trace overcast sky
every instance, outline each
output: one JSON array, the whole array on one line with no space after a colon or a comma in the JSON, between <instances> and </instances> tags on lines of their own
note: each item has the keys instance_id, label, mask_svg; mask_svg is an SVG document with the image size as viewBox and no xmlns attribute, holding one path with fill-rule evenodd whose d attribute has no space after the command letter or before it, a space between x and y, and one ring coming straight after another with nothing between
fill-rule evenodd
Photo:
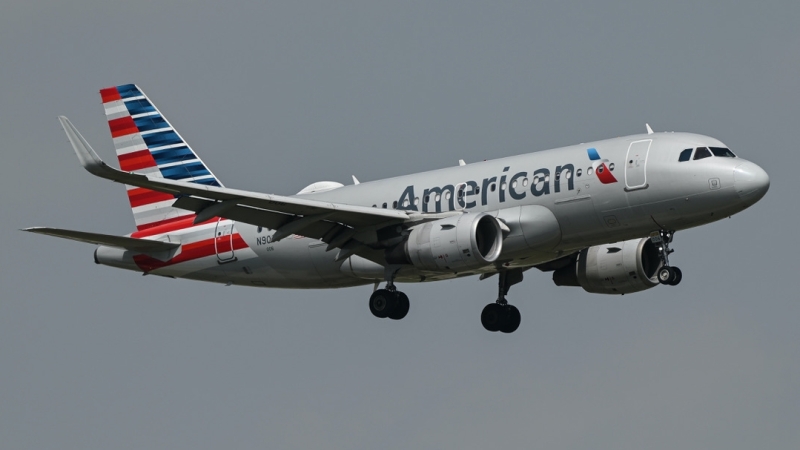
<instances>
[{"instance_id":1,"label":"overcast sky","mask_svg":"<svg viewBox=\"0 0 800 450\"><path fill-rule=\"evenodd\" d=\"M796 1L734 2L663 1L453 2L74 1L10 1L0 5L0 267L0 445L3 449L436 448L659 449L797 449L800 438L800 337L797 274L797 131L800 120L800 3ZM116 234L134 230L123 187L91 176L80 167L56 118L66 114L104 159L117 164L97 90L124 83L138 83L226 186L289 195L316 181L365 181L468 162L642 132L647 121L654 129L698 132L722 139L735 153L760 165L771 175L771 190L760 203L730 219L677 234L672 262L683 269L683 283L618 298L554 286L549 275L530 270L508 297L522 311L522 327L512 335L485 332L478 321L482 307L496 297L496 281L472 279L400 287L412 298L409 316L398 322L374 319L366 306L372 287L319 291L242 288L151 277L92 264L93 246L16 231L26 226L53 226Z\"/></svg>"}]
</instances>

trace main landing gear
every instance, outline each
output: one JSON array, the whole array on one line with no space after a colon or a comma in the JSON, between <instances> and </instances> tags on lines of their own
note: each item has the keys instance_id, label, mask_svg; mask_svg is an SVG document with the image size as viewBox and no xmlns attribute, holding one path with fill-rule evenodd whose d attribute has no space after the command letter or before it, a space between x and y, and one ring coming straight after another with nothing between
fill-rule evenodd
<instances>
[{"instance_id":1,"label":"main landing gear","mask_svg":"<svg viewBox=\"0 0 800 450\"><path fill-rule=\"evenodd\" d=\"M381 318L389 318L393 320L399 320L404 318L407 314L410 308L410 304L408 296L402 292L397 290L393 281L395 272L389 273L387 284L385 289L379 289L374 292L370 298L369 303L370 312L376 317Z\"/></svg>"},{"instance_id":2,"label":"main landing gear","mask_svg":"<svg viewBox=\"0 0 800 450\"><path fill-rule=\"evenodd\" d=\"M407 315L410 306L409 299L404 293L396 290L384 289L379 289L372 294L369 301L369 308L373 315L379 318L389 318L395 320L399 320L403 318Z\"/></svg>"},{"instance_id":3,"label":"main landing gear","mask_svg":"<svg viewBox=\"0 0 800 450\"><path fill-rule=\"evenodd\" d=\"M514 332L519 326L521 322L521 316L519 310L514 306L507 303L506 296L511 286L522 281L522 271L518 269L507 271L502 271L498 273L499 280L498 285L498 298L495 303L488 304L483 310L481 314L481 323L487 331L509 333Z\"/></svg>"},{"instance_id":4,"label":"main landing gear","mask_svg":"<svg viewBox=\"0 0 800 450\"><path fill-rule=\"evenodd\" d=\"M661 230L657 233L653 233L650 238L653 243L657 245L659 249L662 266L657 273L658 280L661 284L674 286L679 284L682 279L682 271L677 267L670 266L669 261L669 255L675 251L669 248L674 236L674 231Z\"/></svg>"}]
</instances>

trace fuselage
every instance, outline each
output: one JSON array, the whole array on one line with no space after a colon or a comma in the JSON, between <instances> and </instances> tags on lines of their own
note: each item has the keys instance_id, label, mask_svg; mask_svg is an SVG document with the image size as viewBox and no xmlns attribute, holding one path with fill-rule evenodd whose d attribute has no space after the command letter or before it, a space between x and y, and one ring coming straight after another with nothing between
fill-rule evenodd
<instances>
[{"instance_id":1,"label":"fuselage","mask_svg":"<svg viewBox=\"0 0 800 450\"><path fill-rule=\"evenodd\" d=\"M643 237L658 229L681 230L713 222L742 211L760 199L769 187L769 177L756 164L720 151L695 160L694 148L726 149L726 145L711 137L686 133L657 133L622 137L357 184L301 195L305 198L336 203L428 213L456 211L489 213L504 221L511 221L533 205L550 209L557 222L547 244L533 248L513 243L524 238L511 227L500 257L491 266L467 272L425 273L409 265L398 272L397 281L408 282L437 280L496 271L498 267L530 267L563 257L589 246ZM134 233L135 237L182 243L178 249L168 254L136 255L130 251L102 246L94 253L96 262L152 274L250 286L296 288L328 288L370 284L384 279L382 265L355 255L337 263L335 250L328 250L326 242L297 235L273 243L271 236L275 231L225 219L213 219L201 224L177 223Z\"/></svg>"}]
</instances>

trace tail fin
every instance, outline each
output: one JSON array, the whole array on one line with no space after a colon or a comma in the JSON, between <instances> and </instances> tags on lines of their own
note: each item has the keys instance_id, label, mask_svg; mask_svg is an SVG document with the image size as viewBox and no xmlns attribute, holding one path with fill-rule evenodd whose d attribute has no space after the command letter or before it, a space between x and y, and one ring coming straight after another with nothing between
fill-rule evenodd
<instances>
[{"instance_id":1,"label":"tail fin","mask_svg":"<svg viewBox=\"0 0 800 450\"><path fill-rule=\"evenodd\" d=\"M151 176L215 186L223 186L141 90L134 83L102 89L100 92L121 170L142 173ZM193 212L172 207L176 198L172 195L126 185L129 200L137 227L139 231L170 223L193 216Z\"/></svg>"}]
</instances>

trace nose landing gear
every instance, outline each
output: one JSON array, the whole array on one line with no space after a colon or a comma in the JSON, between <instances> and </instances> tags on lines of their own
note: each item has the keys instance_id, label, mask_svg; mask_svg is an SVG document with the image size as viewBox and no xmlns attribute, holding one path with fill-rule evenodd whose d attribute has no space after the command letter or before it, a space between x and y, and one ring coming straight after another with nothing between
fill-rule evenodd
<instances>
[{"instance_id":1,"label":"nose landing gear","mask_svg":"<svg viewBox=\"0 0 800 450\"><path fill-rule=\"evenodd\" d=\"M481 314L481 323L487 331L496 332L511 333L517 330L521 322L521 315L518 309L507 302L506 296L511 286L522 281L522 271L518 269L507 271L502 271L498 273L499 280L498 285L498 298L495 303L488 304L483 310Z\"/></svg>"},{"instance_id":2,"label":"nose landing gear","mask_svg":"<svg viewBox=\"0 0 800 450\"><path fill-rule=\"evenodd\" d=\"M669 259L669 255L675 251L669 248L674 236L674 231L661 230L652 234L650 238L653 243L657 245L659 249L662 266L657 273L658 280L661 284L674 286L679 284L682 279L682 271L677 267L670 266Z\"/></svg>"}]
</instances>

